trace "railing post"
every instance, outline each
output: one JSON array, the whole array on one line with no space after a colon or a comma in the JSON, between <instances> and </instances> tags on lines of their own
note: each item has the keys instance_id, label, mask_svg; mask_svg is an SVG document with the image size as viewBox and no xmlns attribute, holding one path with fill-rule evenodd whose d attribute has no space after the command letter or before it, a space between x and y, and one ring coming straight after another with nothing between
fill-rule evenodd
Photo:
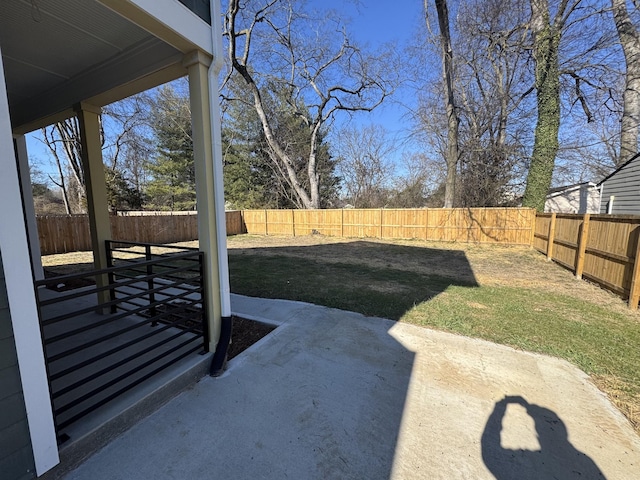
<instances>
[{"instance_id":1,"label":"railing post","mask_svg":"<svg viewBox=\"0 0 640 480\"><path fill-rule=\"evenodd\" d=\"M209 343L210 335L209 330L207 302L207 296L205 293L207 287L206 282L206 278L204 268L204 252L199 252L198 259L199 264L200 284L201 289L200 294L201 305L203 340L203 348L205 353L209 353Z\"/></svg>"},{"instance_id":2,"label":"railing post","mask_svg":"<svg viewBox=\"0 0 640 480\"><path fill-rule=\"evenodd\" d=\"M148 278L147 280L149 292L149 304L152 305L155 303L155 292L151 291L155 288L154 285L154 278ZM145 258L147 262L152 261L151 246L149 245L145 245ZM153 265L147 265L146 270L147 275L149 276L153 275ZM155 317L157 313L155 305L150 308L150 316ZM158 322L152 322L152 326L157 326Z\"/></svg>"},{"instance_id":3,"label":"railing post","mask_svg":"<svg viewBox=\"0 0 640 480\"><path fill-rule=\"evenodd\" d=\"M584 214L583 222L580 229L578 248L576 259L576 264L575 275L577 279L581 279L583 271L588 235L589 224L590 218L590 214L586 213L588 214Z\"/></svg>"},{"instance_id":4,"label":"railing post","mask_svg":"<svg viewBox=\"0 0 640 480\"><path fill-rule=\"evenodd\" d=\"M553 258L553 244L555 233L556 212L553 212L551 218L549 228L548 236L547 255L547 261L551 261Z\"/></svg>"},{"instance_id":5,"label":"railing post","mask_svg":"<svg viewBox=\"0 0 640 480\"><path fill-rule=\"evenodd\" d=\"M114 272L108 272L109 294L110 302L114 302L116 300L115 281L115 276ZM107 267L110 268L114 266L113 261L113 254L110 240L106 240L105 244ZM116 313L117 307L115 303L112 303L110 310L111 314Z\"/></svg>"}]
</instances>

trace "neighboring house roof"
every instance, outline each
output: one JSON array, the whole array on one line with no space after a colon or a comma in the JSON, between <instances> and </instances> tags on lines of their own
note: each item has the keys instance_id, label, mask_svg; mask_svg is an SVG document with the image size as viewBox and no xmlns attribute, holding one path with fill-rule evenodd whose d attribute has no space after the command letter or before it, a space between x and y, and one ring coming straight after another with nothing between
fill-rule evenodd
<instances>
[{"instance_id":1,"label":"neighboring house roof","mask_svg":"<svg viewBox=\"0 0 640 480\"><path fill-rule=\"evenodd\" d=\"M548 192L547 197L554 196L554 194L566 193L573 190L577 190L584 186L593 187L597 187L597 184L590 182L579 183L551 188Z\"/></svg>"},{"instance_id":2,"label":"neighboring house roof","mask_svg":"<svg viewBox=\"0 0 640 480\"><path fill-rule=\"evenodd\" d=\"M627 161L618 167L611 173L601 180L596 186L600 186L606 181L615 175L631 163L640 157L640 152L631 157L628 161Z\"/></svg>"}]
</instances>

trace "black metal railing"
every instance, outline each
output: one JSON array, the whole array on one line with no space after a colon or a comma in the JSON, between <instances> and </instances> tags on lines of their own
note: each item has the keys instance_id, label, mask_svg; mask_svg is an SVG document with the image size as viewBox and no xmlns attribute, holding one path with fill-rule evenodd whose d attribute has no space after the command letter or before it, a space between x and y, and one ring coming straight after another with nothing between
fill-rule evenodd
<instances>
[{"instance_id":1,"label":"black metal railing","mask_svg":"<svg viewBox=\"0 0 640 480\"><path fill-rule=\"evenodd\" d=\"M55 277L35 282L56 428L60 436L64 428L126 392L183 358L208 349L208 338L204 289L203 254L195 249L173 248L158 245L107 241L109 267L103 270Z\"/></svg>"}]
</instances>

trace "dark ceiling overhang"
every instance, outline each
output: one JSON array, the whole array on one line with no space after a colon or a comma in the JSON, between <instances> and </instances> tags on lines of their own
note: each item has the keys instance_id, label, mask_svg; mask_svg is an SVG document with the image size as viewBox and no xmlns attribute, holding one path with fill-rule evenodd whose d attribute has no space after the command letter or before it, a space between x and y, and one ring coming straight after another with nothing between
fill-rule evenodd
<instances>
[{"instance_id":1,"label":"dark ceiling overhang","mask_svg":"<svg viewBox=\"0 0 640 480\"><path fill-rule=\"evenodd\" d=\"M184 54L198 47L143 11L132 2L119 0L1 0L0 5L0 41L12 127L15 133L25 133L72 115L74 105L85 102L99 107L187 74L181 62ZM177 0L169 5L197 26L211 28ZM131 11L133 20L126 16Z\"/></svg>"}]
</instances>

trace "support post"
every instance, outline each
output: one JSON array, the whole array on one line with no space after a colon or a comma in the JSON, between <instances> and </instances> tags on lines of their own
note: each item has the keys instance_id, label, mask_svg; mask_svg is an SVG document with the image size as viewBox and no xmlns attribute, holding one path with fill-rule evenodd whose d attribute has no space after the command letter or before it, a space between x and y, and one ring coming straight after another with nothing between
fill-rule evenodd
<instances>
[{"instance_id":1,"label":"support post","mask_svg":"<svg viewBox=\"0 0 640 480\"><path fill-rule=\"evenodd\" d=\"M548 236L547 255L547 261L551 261L553 258L553 244L555 233L556 213L552 213L549 228Z\"/></svg>"},{"instance_id":2,"label":"support post","mask_svg":"<svg viewBox=\"0 0 640 480\"><path fill-rule=\"evenodd\" d=\"M588 213L584 215L583 222L580 229L580 233L578 245L578 249L576 259L576 268L575 275L577 279L581 279L584 267L584 262L585 258L588 235L590 216Z\"/></svg>"},{"instance_id":3,"label":"support post","mask_svg":"<svg viewBox=\"0 0 640 480\"><path fill-rule=\"evenodd\" d=\"M3 207L0 211L0 268L5 278L7 298L0 300L8 310L6 314L10 316L27 421L35 466L35 474L40 476L57 464L59 460L51 402L35 293L29 260L28 239L23 216L16 159L12 141L12 128L10 118L2 55L0 50L0 163L2 167L0 178L0 189L2 193ZM14 348L10 342L3 344L2 357L6 359L4 345Z\"/></svg>"},{"instance_id":4,"label":"support post","mask_svg":"<svg viewBox=\"0 0 640 480\"><path fill-rule=\"evenodd\" d=\"M197 51L185 56L182 65L188 69L192 126L193 150L194 154L198 219L199 248L204 254L205 290L209 336L209 351L215 351L220 337L222 318L222 292L219 274L220 262L218 251L218 229L216 221L216 210L212 129L209 104L208 68L212 59L201 52Z\"/></svg>"},{"instance_id":5,"label":"support post","mask_svg":"<svg viewBox=\"0 0 640 480\"><path fill-rule=\"evenodd\" d=\"M84 172L90 230L94 260L94 266L97 271L108 267L106 248L106 240L111 240L111 231L104 168L102 157L102 146L100 136L100 118L101 108L82 103L74 107L78 118L81 136L82 158ZM97 292L99 306L110 301L110 297L108 289ZM109 284L107 275L101 275L96 278L97 287L105 287Z\"/></svg>"},{"instance_id":6,"label":"support post","mask_svg":"<svg viewBox=\"0 0 640 480\"><path fill-rule=\"evenodd\" d=\"M24 135L14 135L13 137L18 164L18 169L23 206L31 259L32 272L35 280L43 280L44 276L37 225L31 182L26 139Z\"/></svg>"}]
</instances>

